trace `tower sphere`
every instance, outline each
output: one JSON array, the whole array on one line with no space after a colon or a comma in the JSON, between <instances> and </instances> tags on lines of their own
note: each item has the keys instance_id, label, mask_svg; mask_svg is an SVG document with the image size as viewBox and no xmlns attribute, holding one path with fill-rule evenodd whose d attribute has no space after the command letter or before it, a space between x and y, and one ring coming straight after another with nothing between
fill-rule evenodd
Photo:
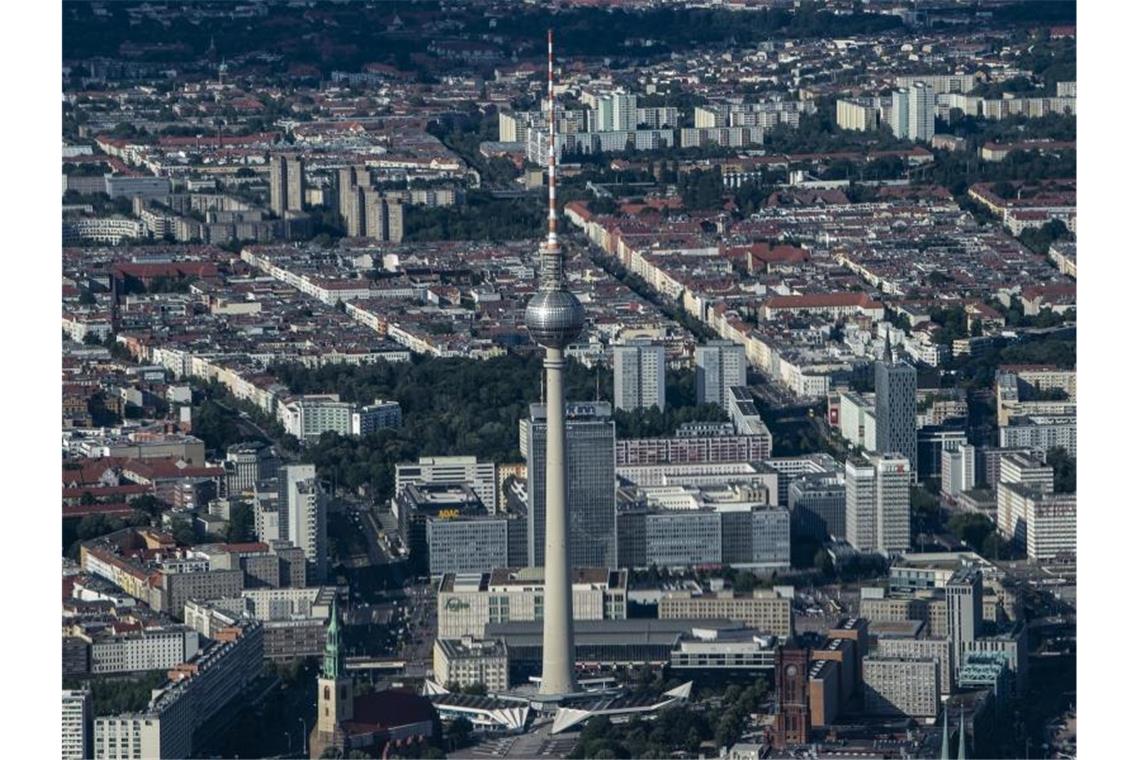
<instances>
[{"instance_id":1,"label":"tower sphere","mask_svg":"<svg viewBox=\"0 0 1140 760\"><path fill-rule=\"evenodd\" d=\"M525 324L534 341L545 348L564 348L577 338L583 328L585 315L582 305L574 294L566 290L539 290L527 304L525 315Z\"/></svg>"}]
</instances>

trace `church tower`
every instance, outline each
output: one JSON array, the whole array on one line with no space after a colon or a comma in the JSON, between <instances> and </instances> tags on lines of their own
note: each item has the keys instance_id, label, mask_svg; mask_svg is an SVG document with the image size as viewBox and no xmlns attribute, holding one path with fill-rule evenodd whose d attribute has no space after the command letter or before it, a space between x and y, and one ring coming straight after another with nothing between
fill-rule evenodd
<instances>
[{"instance_id":1,"label":"church tower","mask_svg":"<svg viewBox=\"0 0 1140 760\"><path fill-rule=\"evenodd\" d=\"M326 639L323 664L318 680L318 696L316 729L310 750L312 757L318 757L326 746L339 746L341 739L340 724L353 718L353 683L345 668L339 642L339 617L336 601L334 597Z\"/></svg>"}]
</instances>

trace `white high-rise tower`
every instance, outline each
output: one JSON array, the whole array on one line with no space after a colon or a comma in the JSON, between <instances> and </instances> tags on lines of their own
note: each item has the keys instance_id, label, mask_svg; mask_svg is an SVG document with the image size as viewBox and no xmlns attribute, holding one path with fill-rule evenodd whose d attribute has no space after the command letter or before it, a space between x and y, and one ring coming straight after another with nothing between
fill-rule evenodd
<instances>
[{"instance_id":1,"label":"white high-rise tower","mask_svg":"<svg viewBox=\"0 0 1140 760\"><path fill-rule=\"evenodd\" d=\"M561 249L557 235L556 201L555 108L553 76L553 32L548 31L548 99L546 104L549 124L548 159L548 232L540 251L541 268L539 290L526 307L525 323L533 339L547 350L544 362L546 382L547 425L544 597L542 671L540 693L546 695L566 694L575 690L571 595L569 569L566 462L565 457L565 399L563 376L565 365L564 348L579 335L584 323L584 310L577 298L566 289L563 278Z\"/></svg>"}]
</instances>

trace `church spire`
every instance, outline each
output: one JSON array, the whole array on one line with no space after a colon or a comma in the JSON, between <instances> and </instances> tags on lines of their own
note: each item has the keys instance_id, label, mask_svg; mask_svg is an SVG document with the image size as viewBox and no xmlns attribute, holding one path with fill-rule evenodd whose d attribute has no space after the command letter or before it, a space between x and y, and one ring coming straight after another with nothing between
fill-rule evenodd
<instances>
[{"instance_id":1,"label":"church spire","mask_svg":"<svg viewBox=\"0 0 1140 760\"><path fill-rule=\"evenodd\" d=\"M330 679L339 679L344 672L343 659L340 649L339 630L339 618L336 598L334 594L330 615L330 622L327 630L322 671L322 677Z\"/></svg>"},{"instance_id":2,"label":"church spire","mask_svg":"<svg viewBox=\"0 0 1140 760\"><path fill-rule=\"evenodd\" d=\"M889 366L894 364L893 354L891 342L890 329L888 326L885 341L885 347L883 357L883 363Z\"/></svg>"}]
</instances>

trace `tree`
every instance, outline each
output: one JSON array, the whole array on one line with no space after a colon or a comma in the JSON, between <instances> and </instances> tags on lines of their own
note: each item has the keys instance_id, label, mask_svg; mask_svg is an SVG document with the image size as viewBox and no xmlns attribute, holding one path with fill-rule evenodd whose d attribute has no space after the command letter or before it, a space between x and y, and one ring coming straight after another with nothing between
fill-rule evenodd
<instances>
[{"instance_id":1,"label":"tree","mask_svg":"<svg viewBox=\"0 0 1140 760\"><path fill-rule=\"evenodd\" d=\"M467 745L473 731L473 726L470 720L464 717L459 717L452 721L449 725L446 732L448 740L454 750Z\"/></svg>"},{"instance_id":2,"label":"tree","mask_svg":"<svg viewBox=\"0 0 1140 760\"><path fill-rule=\"evenodd\" d=\"M184 546L190 546L196 543L197 537L194 528L189 519L183 517L179 517L172 521L171 533L177 543Z\"/></svg>"},{"instance_id":3,"label":"tree","mask_svg":"<svg viewBox=\"0 0 1140 760\"><path fill-rule=\"evenodd\" d=\"M227 541L233 543L239 543L252 540L254 536L254 516L252 508L249 504L242 502L232 506L230 516L225 535Z\"/></svg>"},{"instance_id":4,"label":"tree","mask_svg":"<svg viewBox=\"0 0 1140 760\"><path fill-rule=\"evenodd\" d=\"M1046 461L1054 470L1054 491L1060 493L1075 493L1077 473L1076 468L1076 461L1063 447L1056 447L1049 450L1046 457Z\"/></svg>"},{"instance_id":5,"label":"tree","mask_svg":"<svg viewBox=\"0 0 1140 760\"><path fill-rule=\"evenodd\" d=\"M994 532L995 527L992 521L984 515L975 513L960 513L954 515L949 522L949 528L959 539L963 541L976 551L981 551L986 539Z\"/></svg>"}]
</instances>

